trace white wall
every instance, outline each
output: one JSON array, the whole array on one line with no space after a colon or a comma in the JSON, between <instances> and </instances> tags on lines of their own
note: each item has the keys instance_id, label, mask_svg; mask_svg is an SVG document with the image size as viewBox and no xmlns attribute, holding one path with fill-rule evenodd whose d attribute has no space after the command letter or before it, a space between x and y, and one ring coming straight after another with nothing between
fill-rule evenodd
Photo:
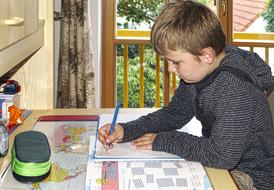
<instances>
[{"instance_id":1,"label":"white wall","mask_svg":"<svg viewBox=\"0 0 274 190\"><path fill-rule=\"evenodd\" d=\"M60 21L54 21L54 79L54 107L56 107L57 95L58 75L58 69L59 57L60 39ZM55 0L54 3L54 11L61 12L61 0Z\"/></svg>"},{"instance_id":2,"label":"white wall","mask_svg":"<svg viewBox=\"0 0 274 190\"><path fill-rule=\"evenodd\" d=\"M89 7L90 13L90 19L92 34L92 48L93 56L92 61L94 66L95 78L96 97L96 101L95 104L97 108L101 107L101 81L101 68L102 70L101 63L101 52L102 24L102 0L90 0L90 9Z\"/></svg>"}]
</instances>

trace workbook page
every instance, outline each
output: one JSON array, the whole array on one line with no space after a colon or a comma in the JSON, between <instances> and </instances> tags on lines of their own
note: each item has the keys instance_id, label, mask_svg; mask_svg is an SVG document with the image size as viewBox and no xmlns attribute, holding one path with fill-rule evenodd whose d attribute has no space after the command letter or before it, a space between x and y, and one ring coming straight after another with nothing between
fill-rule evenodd
<instances>
[{"instance_id":1,"label":"workbook page","mask_svg":"<svg viewBox=\"0 0 274 190\"><path fill-rule=\"evenodd\" d=\"M131 145L131 142L123 143L115 143L112 149L106 150L101 142L100 142L97 137L96 140L94 148L93 157L94 159L107 160L134 160L151 159L155 160L156 159L162 160L169 159L181 159L180 157L169 153L157 151L147 150L138 150L134 148L135 147ZM126 122L131 121L137 119L143 115L141 114L118 114L117 121L117 123L122 122ZM113 114L101 114L100 117L98 126L99 128L105 124L107 123L111 123L113 116ZM194 128L195 127L187 126L184 127L185 132L189 132L190 128ZM196 121L192 121L192 124L196 125L197 121L196 119ZM198 125L198 131L193 131L197 134L200 130L200 129Z\"/></svg>"}]
</instances>

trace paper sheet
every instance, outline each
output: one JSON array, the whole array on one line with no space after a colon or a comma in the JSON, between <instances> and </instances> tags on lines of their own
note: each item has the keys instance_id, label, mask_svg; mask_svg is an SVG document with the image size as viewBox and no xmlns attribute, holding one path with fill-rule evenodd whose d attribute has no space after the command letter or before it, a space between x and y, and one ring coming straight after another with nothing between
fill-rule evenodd
<instances>
[{"instance_id":1,"label":"paper sheet","mask_svg":"<svg viewBox=\"0 0 274 190\"><path fill-rule=\"evenodd\" d=\"M184 132L197 136L202 136L201 129L202 127L200 121L199 121L194 117L191 121L184 126L182 126L182 128L177 131L181 131ZM133 113L135 114L118 114L117 121L117 123L122 122L127 122L135 120L144 115L146 115L145 113L143 114L141 113L137 114ZM107 123L111 123L112 122L113 114L101 114L100 116L99 123L99 127Z\"/></svg>"},{"instance_id":2,"label":"paper sheet","mask_svg":"<svg viewBox=\"0 0 274 190\"><path fill-rule=\"evenodd\" d=\"M169 153L156 151L148 150L138 150L133 147L130 142L126 143L115 143L113 148L107 151L105 150L103 146L97 138L94 150L93 158L97 160L139 160L148 159L159 160L174 159L172 160L183 159L178 156ZM117 123L120 122L126 122L137 119L138 118L143 115L139 114L119 114L117 119ZM113 115L111 114L102 114L101 116L100 114L99 124L99 128L105 124L111 122Z\"/></svg>"},{"instance_id":3,"label":"paper sheet","mask_svg":"<svg viewBox=\"0 0 274 190\"><path fill-rule=\"evenodd\" d=\"M94 148L93 157L94 159L103 160L132 160L151 159L155 160L156 159L162 160L171 159L183 159L178 156L169 153L156 151L146 150L137 150L132 146L130 142L126 143L118 143L114 144L114 148L109 150L110 151L106 151L103 146L97 139ZM201 125L199 121L194 118L185 126L181 129L178 131L181 131L189 133L197 136L201 136ZM117 123L122 122L126 122L131 121L137 119L143 115L145 114L119 114L117 118ZM114 114L101 114L100 117L98 126L100 127L107 123L111 123L113 115Z\"/></svg>"},{"instance_id":4,"label":"paper sheet","mask_svg":"<svg viewBox=\"0 0 274 190\"><path fill-rule=\"evenodd\" d=\"M85 190L92 190L96 189L101 190L150 190L154 189L171 190L211 190L213 189L211 184L202 165L196 162L182 161L144 161L140 162L128 161L103 161L99 162L90 160L88 164L88 170Z\"/></svg>"}]
</instances>

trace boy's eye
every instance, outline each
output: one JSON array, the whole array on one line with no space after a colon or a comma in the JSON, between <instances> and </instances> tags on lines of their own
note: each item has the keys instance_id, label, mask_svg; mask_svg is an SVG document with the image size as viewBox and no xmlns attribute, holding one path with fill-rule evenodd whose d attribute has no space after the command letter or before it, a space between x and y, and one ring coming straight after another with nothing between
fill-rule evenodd
<instances>
[{"instance_id":1,"label":"boy's eye","mask_svg":"<svg viewBox=\"0 0 274 190\"><path fill-rule=\"evenodd\" d=\"M181 62L178 62L172 61L173 64L177 65Z\"/></svg>"},{"instance_id":2,"label":"boy's eye","mask_svg":"<svg viewBox=\"0 0 274 190\"><path fill-rule=\"evenodd\" d=\"M167 63L168 62L172 64L177 65L181 63L181 61L175 61L167 59Z\"/></svg>"}]
</instances>

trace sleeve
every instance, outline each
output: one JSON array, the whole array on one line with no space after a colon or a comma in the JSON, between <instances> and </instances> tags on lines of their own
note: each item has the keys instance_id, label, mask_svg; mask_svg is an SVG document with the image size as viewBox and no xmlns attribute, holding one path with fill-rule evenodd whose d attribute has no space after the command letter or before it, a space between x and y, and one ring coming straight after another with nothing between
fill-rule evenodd
<instances>
[{"instance_id":1,"label":"sleeve","mask_svg":"<svg viewBox=\"0 0 274 190\"><path fill-rule=\"evenodd\" d=\"M185 84L182 80L179 86L176 91L171 101L168 106L147 115L141 117L137 120L122 124L124 128L124 137L123 142L127 142L135 139L147 133L154 133L165 132L175 130L181 128L193 118L194 114L193 107L193 103L195 94L194 87L191 85Z\"/></svg>"},{"instance_id":2,"label":"sleeve","mask_svg":"<svg viewBox=\"0 0 274 190\"><path fill-rule=\"evenodd\" d=\"M244 153L251 129L254 116L254 101L247 89L241 88L230 89L226 89L222 96L218 100L213 114L216 114L216 119L212 127L210 138L192 136L192 135L186 133L175 131L158 133L153 143L153 150L163 151L178 155L187 160L196 161L200 162L204 165L218 168L231 169L235 168Z\"/></svg>"}]
</instances>

